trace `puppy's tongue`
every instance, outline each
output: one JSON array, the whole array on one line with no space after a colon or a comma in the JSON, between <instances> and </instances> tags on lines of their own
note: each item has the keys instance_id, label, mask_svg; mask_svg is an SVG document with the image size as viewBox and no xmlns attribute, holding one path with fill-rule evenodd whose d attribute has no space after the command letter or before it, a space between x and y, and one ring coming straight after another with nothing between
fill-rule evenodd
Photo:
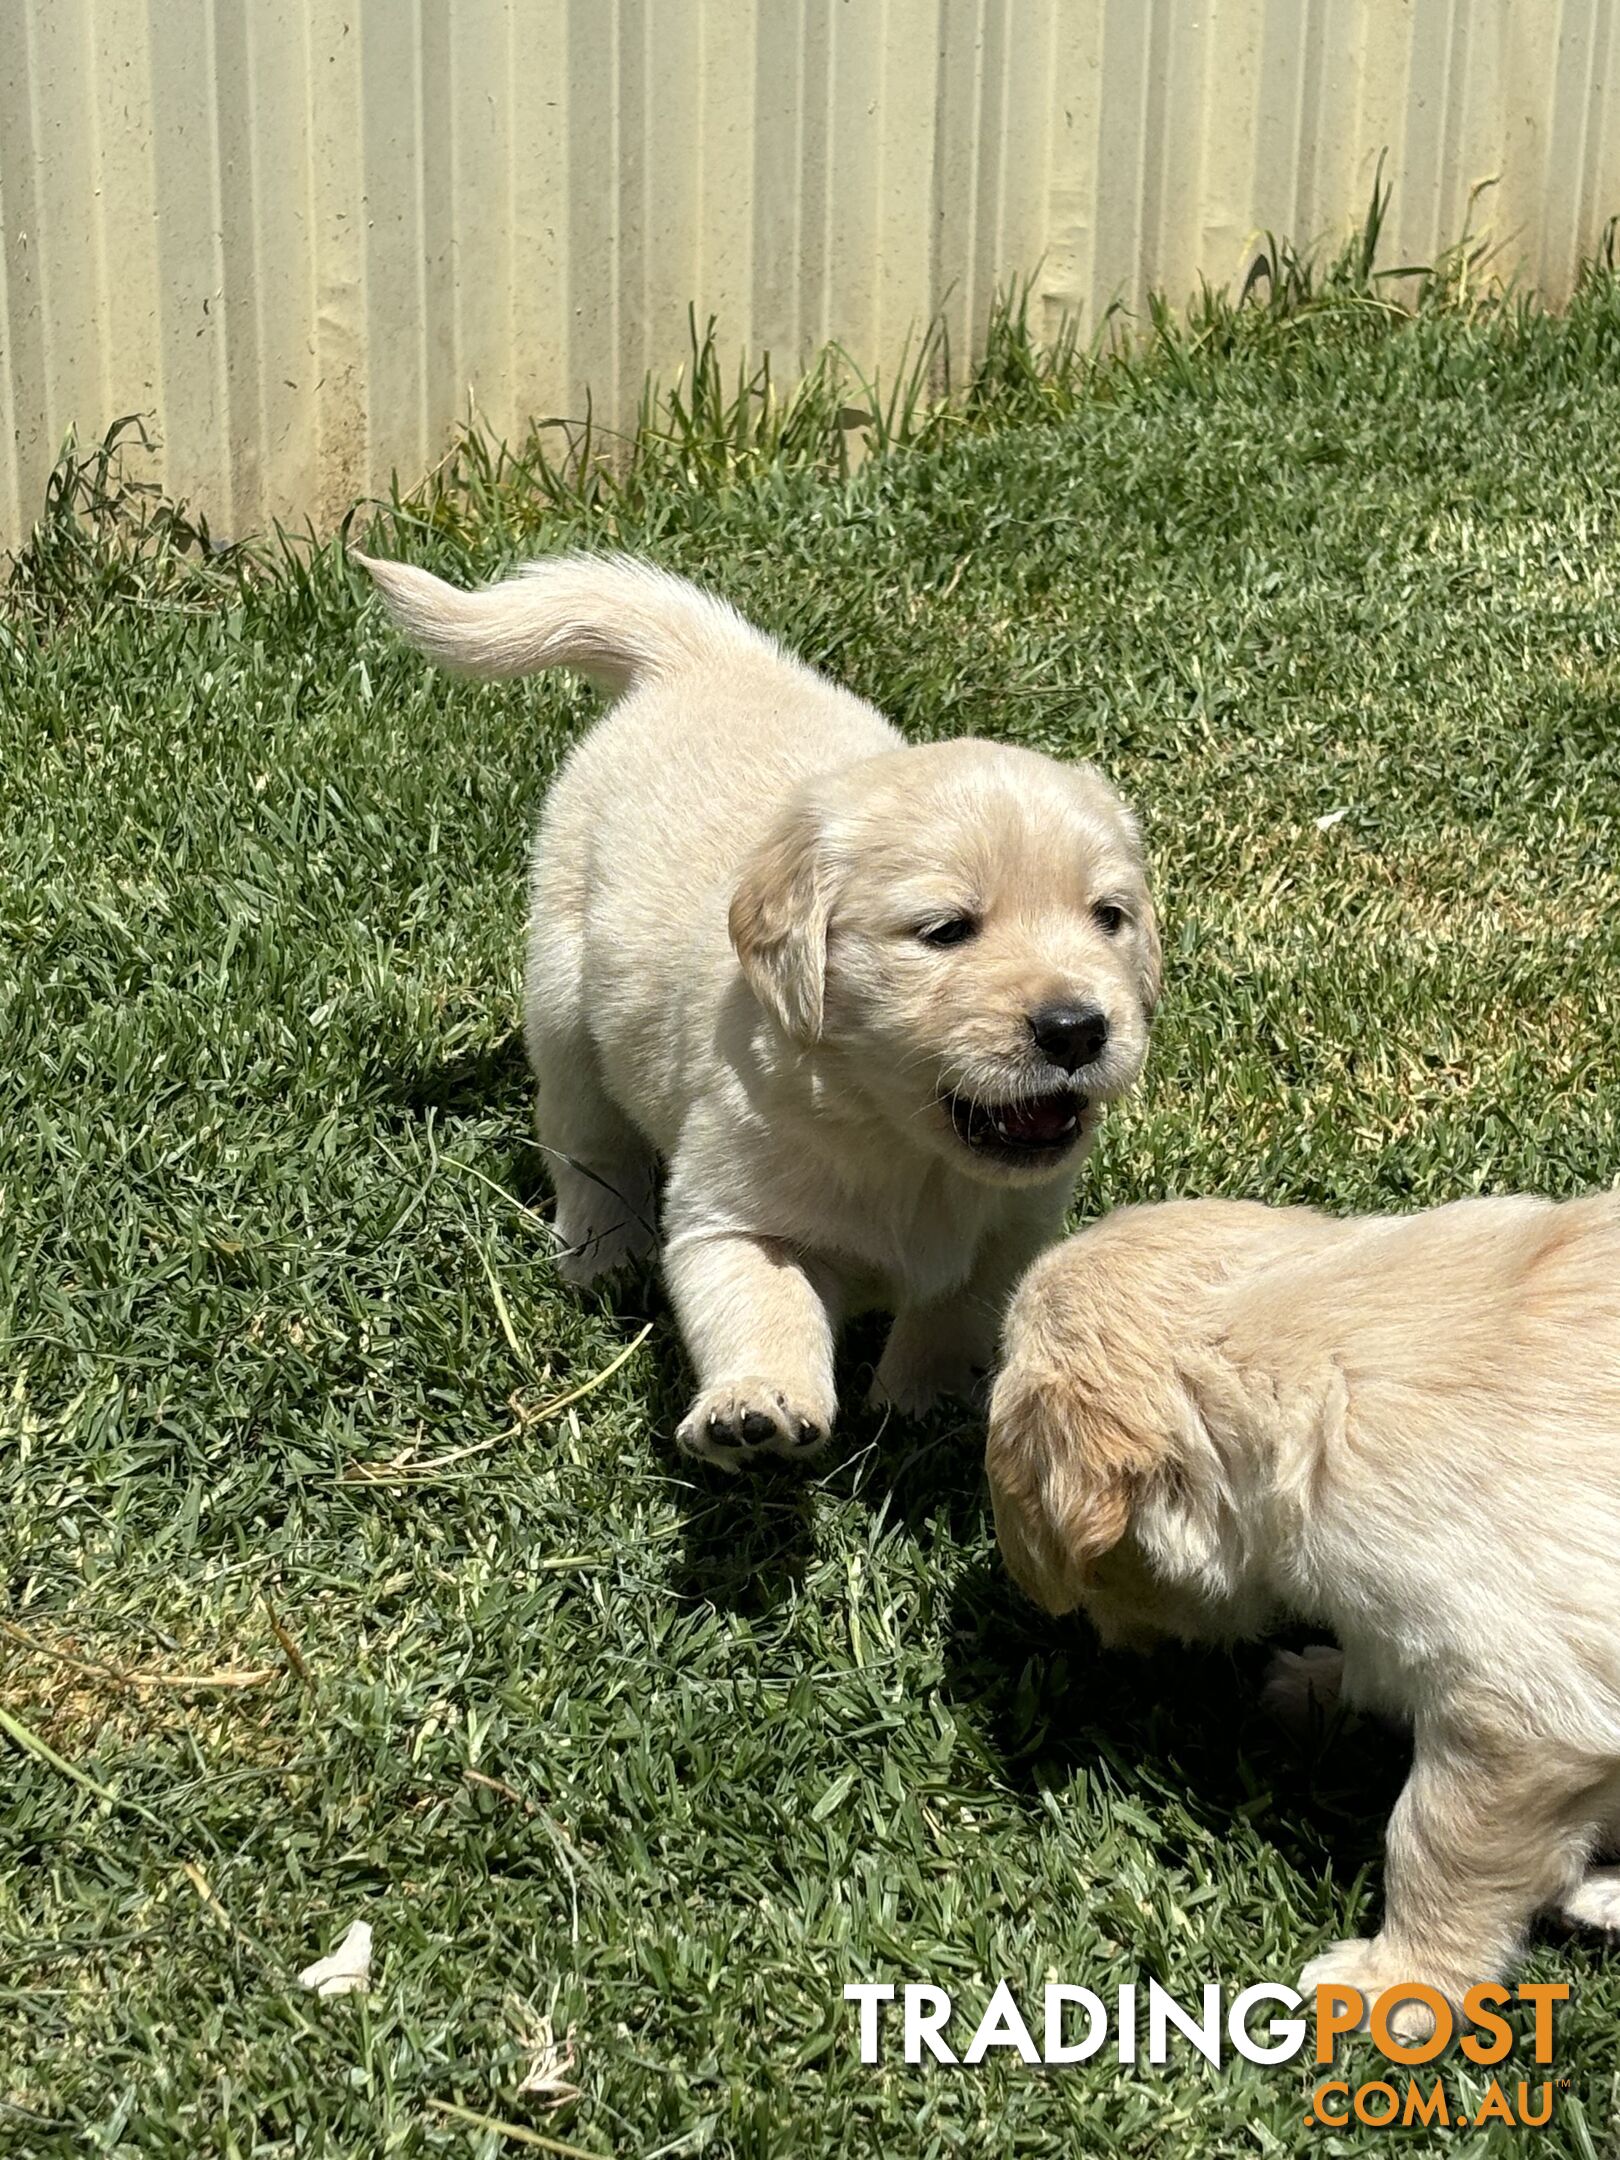
<instances>
[{"instance_id":1,"label":"puppy's tongue","mask_svg":"<svg viewBox=\"0 0 1620 2160\"><path fill-rule=\"evenodd\" d=\"M1050 1145L1063 1138L1074 1129L1077 1119L1077 1104L1074 1096L1054 1095L999 1109L995 1114L995 1124L1002 1137L1018 1143L1030 1145Z\"/></svg>"}]
</instances>

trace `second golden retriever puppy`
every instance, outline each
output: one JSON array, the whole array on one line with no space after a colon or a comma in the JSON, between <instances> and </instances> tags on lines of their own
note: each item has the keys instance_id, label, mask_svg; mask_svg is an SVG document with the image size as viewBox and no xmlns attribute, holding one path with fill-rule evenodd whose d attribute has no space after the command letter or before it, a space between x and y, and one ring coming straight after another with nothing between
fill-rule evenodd
<instances>
[{"instance_id":1,"label":"second golden retriever puppy","mask_svg":"<svg viewBox=\"0 0 1620 2160\"><path fill-rule=\"evenodd\" d=\"M1136 1081L1158 988L1159 950L1134 820L1094 769L975 739L910 746L883 717L694 586L637 561L576 556L541 561L507 582L469 594L399 562L367 564L404 634L449 668L489 677L565 665L588 675L617 701L569 755L551 790L535 846L525 1024L567 1271L580 1281L654 1245L654 1165L666 1166L661 1239L665 1277L700 1385L677 1436L688 1453L732 1464L762 1451L811 1452L833 1428L835 1330L847 1311L876 1304L897 1314L875 1382L877 1396L914 1411L989 1359L1006 1294L1025 1262L1057 1232L1100 1107Z\"/></svg>"},{"instance_id":2,"label":"second golden retriever puppy","mask_svg":"<svg viewBox=\"0 0 1620 2160\"><path fill-rule=\"evenodd\" d=\"M1324 1624L1339 1638L1346 1698L1413 1723L1414 1763L1388 1829L1385 1917L1377 1937L1338 1944L1305 1968L1302 1986L1341 1981L1372 1995L1418 1981L1457 2001L1472 1983L1501 1978L1540 1908L1604 1927L1620 1926L1620 1870L1591 1863L1620 1833L1620 1194L1555 1203L1529 1198L1472 1199L1409 1217L1336 1220L1303 1210L1204 1200L1122 1210L1036 1262L1013 1298L993 1401L988 1464L1000 1544L1014 1575L1048 1611L1084 1607L1107 1642L1249 1636L1283 1613Z\"/></svg>"}]
</instances>

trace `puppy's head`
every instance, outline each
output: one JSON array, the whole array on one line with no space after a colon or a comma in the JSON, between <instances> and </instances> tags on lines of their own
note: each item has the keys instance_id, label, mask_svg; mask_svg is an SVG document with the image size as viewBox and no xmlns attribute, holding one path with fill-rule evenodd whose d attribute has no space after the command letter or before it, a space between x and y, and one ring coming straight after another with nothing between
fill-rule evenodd
<instances>
[{"instance_id":1,"label":"puppy's head","mask_svg":"<svg viewBox=\"0 0 1620 2160\"><path fill-rule=\"evenodd\" d=\"M804 789L747 863L730 911L731 938L752 987L790 1033L838 1056L843 1081L905 1139L991 1182L1039 1182L1074 1162L1103 1104L1129 1089L1141 1070L1160 981L1159 946L1135 822L1099 774L1026 751L967 740L890 752Z\"/></svg>"},{"instance_id":2,"label":"puppy's head","mask_svg":"<svg viewBox=\"0 0 1620 2160\"><path fill-rule=\"evenodd\" d=\"M1083 1605L1106 1642L1139 1644L1168 1632L1189 1639L1242 1632L1245 1529L1237 1517L1229 1471L1202 1413L1212 1289L1241 1245L1262 1233L1269 1210L1240 1204L1195 1202L1121 1211L1037 1260L1020 1284L1006 1319L1003 1360L992 1397L986 1460L998 1537L1009 1571L1037 1603L1057 1614Z\"/></svg>"}]
</instances>

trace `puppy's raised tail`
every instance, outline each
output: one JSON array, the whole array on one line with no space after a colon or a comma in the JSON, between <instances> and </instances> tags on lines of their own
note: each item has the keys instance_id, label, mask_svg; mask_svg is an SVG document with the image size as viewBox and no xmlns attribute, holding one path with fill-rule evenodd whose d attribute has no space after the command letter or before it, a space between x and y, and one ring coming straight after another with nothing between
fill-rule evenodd
<instances>
[{"instance_id":1,"label":"puppy's raised tail","mask_svg":"<svg viewBox=\"0 0 1620 2160\"><path fill-rule=\"evenodd\" d=\"M644 680L737 657L739 647L774 653L774 644L729 606L683 579L628 556L565 555L533 562L500 584L464 591L411 564L353 555L376 582L392 620L408 640L449 671L485 679L509 678L556 666L574 669L614 696Z\"/></svg>"}]
</instances>

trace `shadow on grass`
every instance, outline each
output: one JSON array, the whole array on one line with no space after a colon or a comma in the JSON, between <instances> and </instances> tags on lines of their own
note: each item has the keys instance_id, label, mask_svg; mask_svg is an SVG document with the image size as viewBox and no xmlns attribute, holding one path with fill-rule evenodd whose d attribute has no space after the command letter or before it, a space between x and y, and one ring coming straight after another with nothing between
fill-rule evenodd
<instances>
[{"instance_id":1,"label":"shadow on grass","mask_svg":"<svg viewBox=\"0 0 1620 2160\"><path fill-rule=\"evenodd\" d=\"M939 1541L971 1556L951 1573L942 1691L973 1728L992 1772L1036 1819L1046 1816L1045 1792L1063 1792L1082 1773L1103 1777L1117 1794L1136 1798L1150 1819L1176 1809L1219 1836L1241 1819L1298 1871L1349 1881L1363 1869L1379 1870L1385 1826L1407 1771L1411 1748L1405 1735L1377 1721L1344 1716L1307 1737L1286 1731L1260 1706L1261 1683L1274 1650L1320 1639L1321 1630L1295 1629L1230 1652L1168 1645L1149 1656L1104 1650L1084 1618L1050 1619L1030 1604L1007 1575L994 1548L982 1470L982 1420L965 1407L922 1426L894 1423L871 1435L869 1451L853 1465L853 1491L890 1524L925 1543Z\"/></svg>"},{"instance_id":2,"label":"shadow on grass","mask_svg":"<svg viewBox=\"0 0 1620 2160\"><path fill-rule=\"evenodd\" d=\"M816 1473L774 1457L733 1474L692 1466L683 1501L687 1514L685 1554L676 1585L684 1595L707 1598L725 1610L752 1617L771 1610L797 1590L816 1551L818 1509L822 1499L854 1498L923 1538L942 1511L962 1525L976 1503L981 1449L957 1419L948 1433L868 1409L865 1398L889 1322L876 1315L861 1317L845 1332L839 1360L840 1419L831 1450Z\"/></svg>"},{"instance_id":3,"label":"shadow on grass","mask_svg":"<svg viewBox=\"0 0 1620 2160\"><path fill-rule=\"evenodd\" d=\"M708 1597L724 1610L754 1615L771 1609L799 1587L816 1549L819 1508L854 1502L923 1545L939 1537L970 1542L983 1531L982 1428L966 1405L919 1423L868 1407L866 1397L889 1324L886 1315L862 1315L845 1330L838 1359L839 1417L831 1449L812 1469L773 1456L736 1472L685 1464L686 1554L677 1587L686 1595ZM668 1376L673 1391L661 1405L661 1429L673 1433L691 1383L685 1364Z\"/></svg>"},{"instance_id":4,"label":"shadow on grass","mask_svg":"<svg viewBox=\"0 0 1620 2160\"><path fill-rule=\"evenodd\" d=\"M676 1596L755 1618L792 1596L815 1548L815 1493L799 1468L774 1463L733 1477L677 1457L673 1435L690 1393L691 1378L673 1326L659 1268L650 1262L565 1291L566 1297L632 1328L645 1318L659 1322L648 1348L654 1361L647 1402L650 1447L671 1468L673 1490L684 1517L682 1550L671 1583ZM370 1092L403 1119L419 1120L431 1113L445 1121L522 1119L519 1136L505 1144L484 1134L480 1150L481 1166L493 1182L524 1207L550 1217L552 1192L544 1150L527 1127L532 1083L520 1030L513 1028L498 1041L445 1060L412 1062L407 1054L377 1060L369 1074Z\"/></svg>"},{"instance_id":5,"label":"shadow on grass","mask_svg":"<svg viewBox=\"0 0 1620 2160\"><path fill-rule=\"evenodd\" d=\"M367 1092L394 1107L404 1117L421 1118L431 1111L445 1119L484 1118L507 1111L529 1099L533 1089L521 1032L514 1027L497 1040L440 1061L413 1060L408 1054L374 1059L367 1072ZM539 1184L537 1164L530 1175Z\"/></svg>"},{"instance_id":6,"label":"shadow on grass","mask_svg":"<svg viewBox=\"0 0 1620 2160\"><path fill-rule=\"evenodd\" d=\"M1319 1864L1325 1846L1340 1871L1378 1857L1384 1822L1405 1775L1410 1749L1405 1736L1377 1721L1345 1717L1306 1739L1289 1733L1262 1708L1259 1693L1273 1650L1321 1639L1321 1630L1297 1629L1229 1651L1168 1644L1148 1655L1104 1649L1084 1619L1048 1620L1026 1604L993 1555L973 1562L955 1589L946 1685L954 1701L972 1707L1010 1787L1039 1807L1039 1793L1085 1767L1103 1766L1121 1788L1173 1789L1179 1802L1211 1826L1236 1814L1256 1824L1298 1865Z\"/></svg>"},{"instance_id":7,"label":"shadow on grass","mask_svg":"<svg viewBox=\"0 0 1620 2160\"><path fill-rule=\"evenodd\" d=\"M1049 1619L1028 1601L1006 1573L995 1548L983 1472L983 1413L961 1403L920 1424L857 1412L846 1421L847 1477L830 1481L882 1517L885 1527L951 1554L942 1690L972 1725L994 1775L1036 1815L1044 1813L1043 1791L1067 1787L1080 1772L1101 1773L1122 1793L1138 1792L1154 1814L1171 1798L1212 1829L1240 1816L1259 1826L1291 1861L1318 1869L1329 1856L1341 1876L1379 1858L1384 1824L1404 1776L1410 1749L1404 1737L1375 1722L1346 1718L1311 1743L1287 1733L1260 1706L1261 1682L1274 1648L1320 1639L1320 1631L1296 1630L1229 1652L1168 1646L1150 1656L1105 1651L1084 1618Z\"/></svg>"},{"instance_id":8,"label":"shadow on grass","mask_svg":"<svg viewBox=\"0 0 1620 2160\"><path fill-rule=\"evenodd\" d=\"M816 1546L816 1493L789 1464L773 1464L732 1477L718 1470L691 1465L690 1481L679 1490L685 1520L682 1552L674 1570L673 1587L678 1595L707 1602L746 1619L758 1619L791 1598L802 1582Z\"/></svg>"}]
</instances>

